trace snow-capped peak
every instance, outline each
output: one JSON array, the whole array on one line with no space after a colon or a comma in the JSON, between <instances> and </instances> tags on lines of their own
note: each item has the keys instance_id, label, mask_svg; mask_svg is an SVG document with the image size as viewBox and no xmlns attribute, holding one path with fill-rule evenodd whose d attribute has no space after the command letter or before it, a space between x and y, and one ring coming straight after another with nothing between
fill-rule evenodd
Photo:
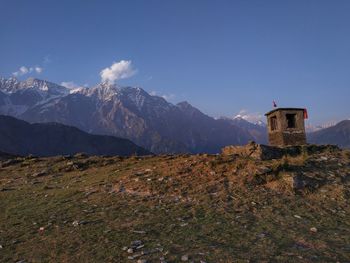
<instances>
[{"instance_id":1,"label":"snow-capped peak","mask_svg":"<svg viewBox=\"0 0 350 263\"><path fill-rule=\"evenodd\" d=\"M244 120L244 117L242 115L238 114L237 115L232 118L232 119L237 120Z\"/></svg>"},{"instance_id":2,"label":"snow-capped peak","mask_svg":"<svg viewBox=\"0 0 350 263\"><path fill-rule=\"evenodd\" d=\"M46 81L33 78L28 78L27 80L20 82L19 87L23 89L27 89L29 88L49 93L52 95L64 95L69 93L69 90L65 87Z\"/></svg>"},{"instance_id":3,"label":"snow-capped peak","mask_svg":"<svg viewBox=\"0 0 350 263\"><path fill-rule=\"evenodd\" d=\"M22 90L28 90L30 89L38 92L41 96L45 97L52 96L59 96L63 95L68 94L68 89L62 86L43 80L41 80L33 78L27 78L29 79L22 81L18 81L16 78L12 77L8 79L2 78L0 80L0 90L8 94L15 93Z\"/></svg>"},{"instance_id":4,"label":"snow-capped peak","mask_svg":"<svg viewBox=\"0 0 350 263\"><path fill-rule=\"evenodd\" d=\"M89 97L95 97L101 100L105 101L110 100L119 92L119 88L117 85L108 83L109 82L103 82L91 88L79 88L71 91L71 93L79 93Z\"/></svg>"},{"instance_id":5,"label":"snow-capped peak","mask_svg":"<svg viewBox=\"0 0 350 263\"><path fill-rule=\"evenodd\" d=\"M261 126L266 126L265 122L261 121L263 120L259 120L254 124Z\"/></svg>"},{"instance_id":6,"label":"snow-capped peak","mask_svg":"<svg viewBox=\"0 0 350 263\"><path fill-rule=\"evenodd\" d=\"M4 92L5 93L11 93L15 91L18 88L19 82L15 77L12 77L8 79L2 78L0 80L0 91Z\"/></svg>"}]
</instances>

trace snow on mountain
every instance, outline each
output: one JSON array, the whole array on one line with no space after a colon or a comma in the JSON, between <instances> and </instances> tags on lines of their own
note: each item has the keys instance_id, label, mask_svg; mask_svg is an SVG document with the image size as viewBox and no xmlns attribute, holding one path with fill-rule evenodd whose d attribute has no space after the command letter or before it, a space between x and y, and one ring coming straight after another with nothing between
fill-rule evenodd
<instances>
[{"instance_id":1,"label":"snow on mountain","mask_svg":"<svg viewBox=\"0 0 350 263\"><path fill-rule=\"evenodd\" d=\"M24 81L18 81L16 78L12 77L8 79L0 78L0 90L2 99L0 102L0 113L13 116L18 116L22 114L32 107L36 105L43 104L48 102L53 99L61 97L69 94L69 90L64 87L47 81L31 78Z\"/></svg>"},{"instance_id":2,"label":"snow on mountain","mask_svg":"<svg viewBox=\"0 0 350 263\"><path fill-rule=\"evenodd\" d=\"M112 99L117 94L119 89L117 85L106 83L108 82L104 82L90 88L81 88L76 90L75 92L70 92L84 95L90 97L95 97L95 98L103 101L107 101Z\"/></svg>"},{"instance_id":3,"label":"snow on mountain","mask_svg":"<svg viewBox=\"0 0 350 263\"><path fill-rule=\"evenodd\" d=\"M8 79L2 78L0 78L0 91L1 91L5 93L14 93L17 88L19 84L19 82L16 78L12 77Z\"/></svg>"},{"instance_id":4,"label":"snow on mountain","mask_svg":"<svg viewBox=\"0 0 350 263\"><path fill-rule=\"evenodd\" d=\"M62 86L46 81L33 78L29 78L24 81L18 81L16 78L12 77L8 79L0 78L0 91L1 91L7 94L11 94L22 91L29 90L35 91L39 93L43 98L47 98L49 96L60 96L65 95L69 93L68 89Z\"/></svg>"},{"instance_id":5,"label":"snow on mountain","mask_svg":"<svg viewBox=\"0 0 350 263\"><path fill-rule=\"evenodd\" d=\"M155 153L203 152L218 153L222 147L232 144L244 144L256 138L261 138L261 134L255 126L246 128L235 122L231 122L220 119L215 119L206 115L185 101L176 105L167 102L163 97L149 95L143 88L122 87L106 82L101 83L91 88L81 87L73 90L44 80L30 79L21 82L12 77L11 79L0 79L0 114L7 114L31 122L57 122L74 126L91 133L117 136L129 139Z\"/></svg>"}]
</instances>

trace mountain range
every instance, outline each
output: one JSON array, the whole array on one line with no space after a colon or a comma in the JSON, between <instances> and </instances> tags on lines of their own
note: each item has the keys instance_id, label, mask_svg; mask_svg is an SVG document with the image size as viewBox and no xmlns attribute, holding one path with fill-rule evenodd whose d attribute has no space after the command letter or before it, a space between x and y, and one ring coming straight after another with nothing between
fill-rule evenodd
<instances>
[{"instance_id":1,"label":"mountain range","mask_svg":"<svg viewBox=\"0 0 350 263\"><path fill-rule=\"evenodd\" d=\"M24 81L19 81L15 78L2 79L0 81L0 114L9 115L32 123L55 122L77 127L82 130L93 134L110 135L128 139L154 153L179 153L183 152L196 153L206 152L211 153L218 153L222 147L229 145L242 145L253 139L263 144L265 138L261 133L261 126L249 123L242 119L239 124L234 119L215 119L206 115L187 102L182 102L175 105L167 102L164 98L150 95L141 88L123 87L108 83L102 83L90 88L80 88L72 90L57 84L42 80L30 78Z\"/></svg>"},{"instance_id":2,"label":"mountain range","mask_svg":"<svg viewBox=\"0 0 350 263\"><path fill-rule=\"evenodd\" d=\"M168 103L163 97L151 95L141 88L136 87L123 87L105 82L92 87L83 87L72 89L44 80L30 78L21 82L15 78L0 78L0 114L12 116L33 123L41 123L54 122L76 127L86 132L93 134L106 135L129 139L136 144L154 153L217 153L226 145L242 145L254 140L258 143L267 144L266 126L262 123L251 123L242 118L228 118L224 117L216 119L205 114L187 102L181 102L177 104ZM347 126L347 122L340 125L307 134L310 142L323 143L335 143L343 147L348 147L350 132L342 126Z\"/></svg>"}]
</instances>

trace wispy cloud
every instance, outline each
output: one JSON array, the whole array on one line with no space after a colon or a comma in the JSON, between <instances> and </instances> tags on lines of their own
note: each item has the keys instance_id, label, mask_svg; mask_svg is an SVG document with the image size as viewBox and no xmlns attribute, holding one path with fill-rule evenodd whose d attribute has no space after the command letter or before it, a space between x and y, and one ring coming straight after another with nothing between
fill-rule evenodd
<instances>
[{"instance_id":1,"label":"wispy cloud","mask_svg":"<svg viewBox=\"0 0 350 263\"><path fill-rule=\"evenodd\" d=\"M174 94L161 94L156 91L152 91L151 90L150 95L155 96L161 97L168 101L170 101L176 98L176 95Z\"/></svg>"},{"instance_id":2,"label":"wispy cloud","mask_svg":"<svg viewBox=\"0 0 350 263\"><path fill-rule=\"evenodd\" d=\"M34 71L39 74L42 73L43 69L42 67L36 67L35 66Z\"/></svg>"},{"instance_id":3,"label":"wispy cloud","mask_svg":"<svg viewBox=\"0 0 350 263\"><path fill-rule=\"evenodd\" d=\"M173 94L163 94L165 95L161 95L161 97L168 101L174 99L176 96Z\"/></svg>"},{"instance_id":4,"label":"wispy cloud","mask_svg":"<svg viewBox=\"0 0 350 263\"><path fill-rule=\"evenodd\" d=\"M128 78L136 74L137 70L133 69L132 62L130 61L122 60L118 62L114 62L111 66L104 69L100 72L100 74L102 82L107 82L114 83L119 80L122 79Z\"/></svg>"},{"instance_id":5,"label":"wispy cloud","mask_svg":"<svg viewBox=\"0 0 350 263\"><path fill-rule=\"evenodd\" d=\"M48 64L52 62L51 56L50 55L46 55L43 60L43 64L46 65L44 64Z\"/></svg>"},{"instance_id":6,"label":"wispy cloud","mask_svg":"<svg viewBox=\"0 0 350 263\"><path fill-rule=\"evenodd\" d=\"M61 82L60 85L72 90L75 89L81 88L83 87L71 81L67 81L69 82Z\"/></svg>"},{"instance_id":7,"label":"wispy cloud","mask_svg":"<svg viewBox=\"0 0 350 263\"><path fill-rule=\"evenodd\" d=\"M12 73L14 77L20 76L27 75L25 74L33 73L33 72L38 74L42 73L43 69L42 67L36 66L29 67L23 66L21 66L18 70Z\"/></svg>"}]
</instances>

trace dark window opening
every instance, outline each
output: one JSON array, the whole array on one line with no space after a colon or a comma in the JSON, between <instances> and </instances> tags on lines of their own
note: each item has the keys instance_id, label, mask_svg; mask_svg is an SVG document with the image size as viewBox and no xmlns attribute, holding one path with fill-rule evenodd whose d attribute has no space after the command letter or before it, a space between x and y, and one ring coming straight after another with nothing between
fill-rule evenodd
<instances>
[{"instance_id":1,"label":"dark window opening","mask_svg":"<svg viewBox=\"0 0 350 263\"><path fill-rule=\"evenodd\" d=\"M270 125L271 131L277 130L277 118L278 117L274 116L270 118Z\"/></svg>"},{"instance_id":2,"label":"dark window opening","mask_svg":"<svg viewBox=\"0 0 350 263\"><path fill-rule=\"evenodd\" d=\"M290 128L296 128L296 114L286 114L287 123L287 127Z\"/></svg>"}]
</instances>

